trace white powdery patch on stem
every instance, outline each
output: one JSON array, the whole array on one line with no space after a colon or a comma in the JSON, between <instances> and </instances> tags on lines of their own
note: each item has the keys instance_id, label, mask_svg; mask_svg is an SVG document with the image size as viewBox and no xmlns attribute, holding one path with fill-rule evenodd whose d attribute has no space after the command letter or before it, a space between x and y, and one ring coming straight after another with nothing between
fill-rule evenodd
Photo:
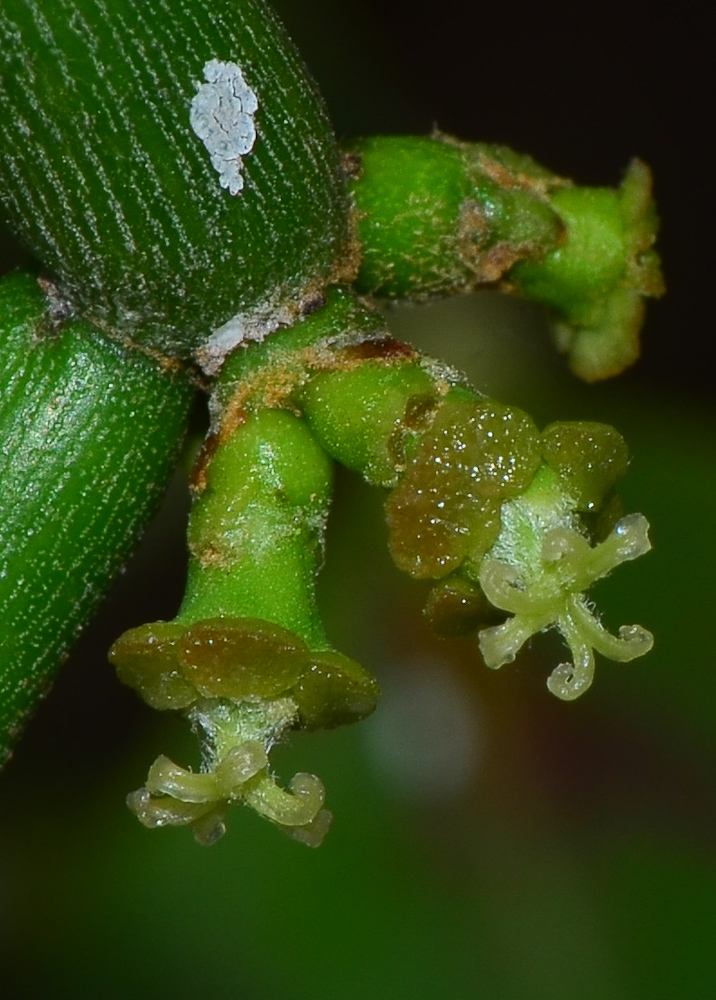
<instances>
[{"instance_id":1,"label":"white powdery patch on stem","mask_svg":"<svg viewBox=\"0 0 716 1000\"><path fill-rule=\"evenodd\" d=\"M223 62L215 59L206 63L203 70L206 83L200 84L197 93L192 100L190 111L190 123L193 130L203 143L209 153L212 165L219 175L219 184L235 197L244 186L242 157L251 152L256 139L256 129L253 116L259 107L256 94L246 82L240 67L235 62Z\"/></svg>"}]
</instances>

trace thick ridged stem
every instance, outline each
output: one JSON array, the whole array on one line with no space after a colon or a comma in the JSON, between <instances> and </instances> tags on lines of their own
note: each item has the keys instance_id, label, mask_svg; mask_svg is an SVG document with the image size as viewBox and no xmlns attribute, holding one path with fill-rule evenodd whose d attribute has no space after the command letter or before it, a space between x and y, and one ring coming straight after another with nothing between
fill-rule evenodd
<instances>
[{"instance_id":1,"label":"thick ridged stem","mask_svg":"<svg viewBox=\"0 0 716 1000\"><path fill-rule=\"evenodd\" d=\"M0 761L4 760L27 718L50 684L59 665L131 551L159 499L171 473L183 434L193 390L181 371L169 369L146 357L122 348L82 321L60 322L61 301L45 294L33 275L15 273L0 282L0 369L4 386L0 400L0 658Z\"/></svg>"},{"instance_id":2,"label":"thick ridged stem","mask_svg":"<svg viewBox=\"0 0 716 1000\"><path fill-rule=\"evenodd\" d=\"M155 0L150 5L124 0L4 0L0 13L0 207L5 220L51 272L78 310L113 333L170 355L196 355L207 368L216 367L228 349L242 339L275 329L297 315L304 300L340 274L349 280L355 271L347 192L334 137L320 95L282 27L264 0Z\"/></svg>"}]
</instances>

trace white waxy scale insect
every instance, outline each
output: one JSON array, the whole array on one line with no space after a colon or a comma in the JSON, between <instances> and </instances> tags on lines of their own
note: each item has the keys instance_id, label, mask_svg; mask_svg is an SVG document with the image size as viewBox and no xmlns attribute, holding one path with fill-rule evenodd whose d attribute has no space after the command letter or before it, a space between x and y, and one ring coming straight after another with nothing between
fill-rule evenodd
<instances>
[{"instance_id":1,"label":"white waxy scale insect","mask_svg":"<svg viewBox=\"0 0 716 1000\"><path fill-rule=\"evenodd\" d=\"M199 84L197 93L191 101L190 123L193 130L202 141L210 156L212 165L219 175L219 184L235 197L244 186L242 157L251 152L256 139L256 129L253 117L258 108L257 96L246 82L238 64L214 59L205 64L203 70L206 83Z\"/></svg>"}]
</instances>

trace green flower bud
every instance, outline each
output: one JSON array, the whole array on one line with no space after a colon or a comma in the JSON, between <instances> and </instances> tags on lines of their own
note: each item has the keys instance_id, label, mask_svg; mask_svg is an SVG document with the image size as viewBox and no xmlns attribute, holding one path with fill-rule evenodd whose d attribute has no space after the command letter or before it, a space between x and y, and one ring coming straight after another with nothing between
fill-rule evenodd
<instances>
[{"instance_id":1,"label":"green flower bud","mask_svg":"<svg viewBox=\"0 0 716 1000\"><path fill-rule=\"evenodd\" d=\"M568 354L572 371L589 382L618 374L639 356L639 335L643 319L645 296L658 297L665 292L659 257L653 248L658 228L658 219L651 194L651 172L645 163L633 160L619 189L573 187L556 191L551 202L565 224L566 238L562 244L548 253L542 260L519 262L507 276L514 290L552 307L555 339L559 349Z\"/></svg>"},{"instance_id":2,"label":"green flower bud","mask_svg":"<svg viewBox=\"0 0 716 1000\"><path fill-rule=\"evenodd\" d=\"M384 136L361 139L349 147L356 168L350 185L358 213L359 234L364 253L358 280L358 288L385 297L418 299L469 291L482 284L497 281L516 261L541 255L559 241L564 226L548 203L547 192L565 183L531 160L500 146L464 143L442 135L432 137Z\"/></svg>"}]
</instances>

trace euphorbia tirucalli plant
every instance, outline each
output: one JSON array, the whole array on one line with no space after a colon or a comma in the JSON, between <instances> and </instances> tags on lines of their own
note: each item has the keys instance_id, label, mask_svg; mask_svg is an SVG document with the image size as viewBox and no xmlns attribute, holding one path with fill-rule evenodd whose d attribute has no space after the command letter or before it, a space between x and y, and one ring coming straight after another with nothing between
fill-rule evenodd
<instances>
[{"instance_id":1,"label":"euphorbia tirucalli plant","mask_svg":"<svg viewBox=\"0 0 716 1000\"><path fill-rule=\"evenodd\" d=\"M581 188L502 146L461 142L447 136L368 138L339 149L315 86L272 11L262 1L120 0L5 0L0 11L0 205L4 220L33 251L38 269L7 276L0 285L3 450L0 466L0 741L4 755L150 515L176 458L193 392L208 393L211 430L193 468L187 591L174 621L145 624L122 635L109 653L120 678L155 708L184 712L202 739L203 768L196 773L160 756L128 803L146 826L189 824L200 842L210 843L223 833L228 805L243 801L305 843L319 844L330 823L319 778L299 773L284 788L271 771L269 751L287 732L357 722L374 710L379 692L370 672L332 647L315 602L315 580L322 561L334 462L342 463L385 492L391 555L409 575L434 582L425 613L439 632L478 632L481 654L490 668L512 661L530 636L554 625L566 639L572 661L555 666L547 685L560 699L573 700L591 684L595 652L624 662L649 650L652 636L635 624L608 634L585 596L591 583L649 549L646 520L623 512L613 488L628 466L627 448L617 431L602 424L560 421L540 430L526 413L477 393L461 374L389 336L374 299L424 300L490 285L538 300L550 310L557 342L578 375L593 380L614 374L636 359L644 296L661 294L648 168L635 160L619 189Z\"/></svg>"}]
</instances>

